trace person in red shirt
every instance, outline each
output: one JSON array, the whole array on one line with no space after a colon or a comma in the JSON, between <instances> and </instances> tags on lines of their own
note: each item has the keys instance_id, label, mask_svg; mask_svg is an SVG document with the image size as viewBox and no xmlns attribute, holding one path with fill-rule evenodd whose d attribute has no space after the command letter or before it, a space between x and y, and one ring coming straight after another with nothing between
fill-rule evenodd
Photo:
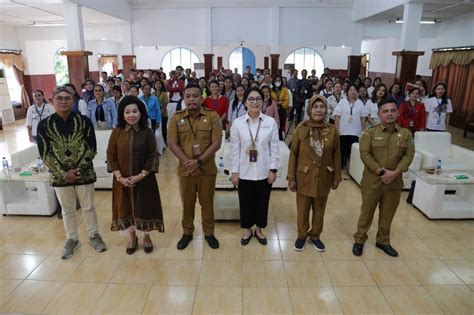
<instances>
[{"instance_id":1,"label":"person in red shirt","mask_svg":"<svg viewBox=\"0 0 474 315\"><path fill-rule=\"evenodd\" d=\"M420 89L417 87L412 87L409 93L409 99L401 104L399 108L399 113L398 124L402 127L409 129L413 134L418 131L424 131L426 127L426 113L424 104L418 101L421 93Z\"/></svg>"},{"instance_id":2,"label":"person in red shirt","mask_svg":"<svg viewBox=\"0 0 474 315\"><path fill-rule=\"evenodd\" d=\"M226 130L227 112L228 112L229 102L228 98L224 95L219 95L219 84L217 80L213 80L209 83L209 87L211 95L206 98L203 102L203 106L209 109L215 110L220 118L222 122L223 130Z\"/></svg>"},{"instance_id":3,"label":"person in red shirt","mask_svg":"<svg viewBox=\"0 0 474 315\"><path fill-rule=\"evenodd\" d=\"M167 91L170 93L169 97L171 101L176 102L180 99L182 98L184 91L185 87L184 84L184 80L179 80L179 76L177 71L173 70L170 74L171 76L169 80L167 81L166 86Z\"/></svg>"}]
</instances>

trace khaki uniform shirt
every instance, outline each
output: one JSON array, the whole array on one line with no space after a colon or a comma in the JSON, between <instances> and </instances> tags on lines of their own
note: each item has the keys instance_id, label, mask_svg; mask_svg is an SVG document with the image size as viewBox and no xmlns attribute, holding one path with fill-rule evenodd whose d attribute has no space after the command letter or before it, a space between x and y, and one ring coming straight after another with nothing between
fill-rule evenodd
<instances>
[{"instance_id":1,"label":"khaki uniform shirt","mask_svg":"<svg viewBox=\"0 0 474 315\"><path fill-rule=\"evenodd\" d=\"M212 137L222 137L222 126L220 118L215 111L202 107L199 114L196 119L192 117L187 109L177 111L170 120L168 130L168 137L177 139L179 145L185 154L189 159L193 159L193 144L199 144L201 153L202 155L212 143ZM214 159L216 155L214 155L199 167L200 175L217 175L217 167ZM177 171L177 176L190 176L190 175L180 161Z\"/></svg>"},{"instance_id":2,"label":"khaki uniform shirt","mask_svg":"<svg viewBox=\"0 0 474 315\"><path fill-rule=\"evenodd\" d=\"M374 172L380 167L393 171L397 168L403 172L407 171L414 157L415 152L412 135L409 130L396 125L394 129L390 131L381 124L375 126L367 129L362 134L360 138L360 156L365 166L361 183L361 186L376 189L380 188L387 189L401 189L403 186L402 175L388 184L383 184L378 175Z\"/></svg>"},{"instance_id":3,"label":"khaki uniform shirt","mask_svg":"<svg viewBox=\"0 0 474 315\"><path fill-rule=\"evenodd\" d=\"M339 135L336 128L332 125L328 124L321 130L321 136L324 141L323 153L321 157L314 152L309 143L309 133L312 128L305 123L301 123L297 128L291 143L291 146L288 169L288 180L296 180L297 186L297 193L305 196L314 197L326 197L329 193L333 182L341 182L341 159L340 152Z\"/></svg>"}]
</instances>

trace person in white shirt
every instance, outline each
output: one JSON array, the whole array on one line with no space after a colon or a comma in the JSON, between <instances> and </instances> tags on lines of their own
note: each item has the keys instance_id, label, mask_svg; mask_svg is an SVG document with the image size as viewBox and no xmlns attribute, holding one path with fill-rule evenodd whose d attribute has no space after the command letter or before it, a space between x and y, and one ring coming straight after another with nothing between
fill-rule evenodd
<instances>
[{"instance_id":1,"label":"person in white shirt","mask_svg":"<svg viewBox=\"0 0 474 315\"><path fill-rule=\"evenodd\" d=\"M382 83L382 81L380 77L375 77L377 78L374 78L372 86L371 85L368 89L368 96L372 98L373 92L377 86L381 83Z\"/></svg>"},{"instance_id":2,"label":"person in white shirt","mask_svg":"<svg viewBox=\"0 0 474 315\"><path fill-rule=\"evenodd\" d=\"M335 118L333 112L339 102L345 97L342 92L342 83L338 82L334 84L333 90L333 94L330 95L327 99L327 109L328 113L327 118L330 124L335 124Z\"/></svg>"},{"instance_id":3,"label":"person in white shirt","mask_svg":"<svg viewBox=\"0 0 474 315\"><path fill-rule=\"evenodd\" d=\"M227 114L229 125L231 126L233 121L240 117L245 115L247 112L247 110L243 100L245 92L245 89L243 85L238 85L236 88L236 96L230 104L228 111L228 116Z\"/></svg>"},{"instance_id":4,"label":"person in white shirt","mask_svg":"<svg viewBox=\"0 0 474 315\"><path fill-rule=\"evenodd\" d=\"M342 167L343 169L346 165L350 156L351 148L352 144L358 141L361 134L364 123L367 116L363 103L357 98L357 89L352 83L348 90L348 97L342 99L335 108L333 113L335 117L335 125L339 132L340 137L341 155L341 161Z\"/></svg>"},{"instance_id":5,"label":"person in white shirt","mask_svg":"<svg viewBox=\"0 0 474 315\"><path fill-rule=\"evenodd\" d=\"M247 114L234 120L231 129L230 140L232 181L233 185L238 186L241 227L246 230L242 236L241 245L247 245L253 235L263 245L267 245L267 240L262 230L267 226L269 200L272 186L276 179L276 174L279 167L279 144L278 129L275 119L261 113L264 95L259 88L251 88L245 92L244 101L247 107ZM255 233L251 230L256 225Z\"/></svg>"},{"instance_id":6,"label":"person in white shirt","mask_svg":"<svg viewBox=\"0 0 474 315\"><path fill-rule=\"evenodd\" d=\"M377 87L372 94L374 95L369 99L365 105L365 107L367 114L367 119L369 126L373 126L377 125L380 121L378 114L379 110L378 109L378 104L383 100L387 98L387 88L385 84L381 83Z\"/></svg>"},{"instance_id":7,"label":"person in white shirt","mask_svg":"<svg viewBox=\"0 0 474 315\"><path fill-rule=\"evenodd\" d=\"M450 99L447 95L447 87L444 83L440 82L434 85L432 96L426 100L425 107L427 114L426 131L447 131L449 125L450 115L453 111L452 104Z\"/></svg>"},{"instance_id":8,"label":"person in white shirt","mask_svg":"<svg viewBox=\"0 0 474 315\"><path fill-rule=\"evenodd\" d=\"M36 143L37 139L37 127L39 122L43 119L55 113L55 110L53 106L44 102L44 94L42 90L36 90L32 93L34 100L34 104L28 108L27 112L26 123L27 128L30 142Z\"/></svg>"}]
</instances>

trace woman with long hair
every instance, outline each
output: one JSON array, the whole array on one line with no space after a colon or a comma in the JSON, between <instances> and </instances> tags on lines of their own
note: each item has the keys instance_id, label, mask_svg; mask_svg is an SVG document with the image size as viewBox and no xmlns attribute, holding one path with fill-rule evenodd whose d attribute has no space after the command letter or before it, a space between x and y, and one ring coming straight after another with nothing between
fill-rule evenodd
<instances>
[{"instance_id":1,"label":"woman with long hair","mask_svg":"<svg viewBox=\"0 0 474 315\"><path fill-rule=\"evenodd\" d=\"M427 131L447 131L449 125L450 115L453 111L452 104L450 99L447 94L447 85L441 82L437 82L433 88L432 93L425 103L425 109L427 113L427 117L426 128Z\"/></svg>"}]
</instances>

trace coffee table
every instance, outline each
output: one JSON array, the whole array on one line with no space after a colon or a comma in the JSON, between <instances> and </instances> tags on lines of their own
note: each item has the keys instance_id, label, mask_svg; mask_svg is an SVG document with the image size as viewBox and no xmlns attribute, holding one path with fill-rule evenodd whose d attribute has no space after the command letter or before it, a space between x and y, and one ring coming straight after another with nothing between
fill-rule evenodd
<instances>
[{"instance_id":1,"label":"coffee table","mask_svg":"<svg viewBox=\"0 0 474 315\"><path fill-rule=\"evenodd\" d=\"M429 174L422 170L413 172L416 178L416 182L412 201L413 205L426 215L429 219L470 219L474 218L474 170L444 171L439 175ZM467 178L463 180L455 177L464 174ZM450 193L446 194L446 191L454 192L454 194Z\"/></svg>"}]
</instances>

